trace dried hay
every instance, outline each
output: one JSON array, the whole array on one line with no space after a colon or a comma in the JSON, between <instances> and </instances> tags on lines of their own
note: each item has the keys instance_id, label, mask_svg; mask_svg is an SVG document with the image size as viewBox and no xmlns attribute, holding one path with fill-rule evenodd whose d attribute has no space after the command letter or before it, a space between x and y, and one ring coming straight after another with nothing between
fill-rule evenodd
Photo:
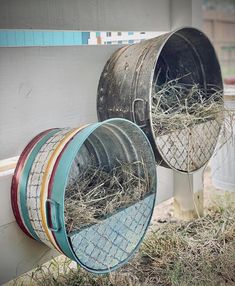
<instances>
[{"instance_id":1,"label":"dried hay","mask_svg":"<svg viewBox=\"0 0 235 286\"><path fill-rule=\"evenodd\" d=\"M91 165L67 186L65 196L65 220L66 228L68 233L81 230L81 228L97 223L120 210L120 209L125 208L143 199L149 191L149 179L145 164L139 161L132 163L120 163L109 171L102 167Z\"/></svg>"},{"instance_id":2,"label":"dried hay","mask_svg":"<svg viewBox=\"0 0 235 286\"><path fill-rule=\"evenodd\" d=\"M152 100L152 119L155 136L167 134L182 129L193 127L194 125L206 122L210 120L216 120L221 123L223 122L225 109L224 107L222 91L215 87L208 88L206 89L199 86L199 84L190 84L180 83L181 78L170 80L159 86L155 85L153 89Z\"/></svg>"},{"instance_id":3,"label":"dried hay","mask_svg":"<svg viewBox=\"0 0 235 286\"><path fill-rule=\"evenodd\" d=\"M233 137L234 111L229 110L224 104L223 97L223 91L217 87L208 85L204 88L198 84L189 84L183 83L183 78L191 74L171 80L167 80L161 85L154 84L152 95L152 109L151 107L153 129L156 143L166 163L174 169L186 172L191 172L196 170L203 166L217 151Z\"/></svg>"}]
</instances>

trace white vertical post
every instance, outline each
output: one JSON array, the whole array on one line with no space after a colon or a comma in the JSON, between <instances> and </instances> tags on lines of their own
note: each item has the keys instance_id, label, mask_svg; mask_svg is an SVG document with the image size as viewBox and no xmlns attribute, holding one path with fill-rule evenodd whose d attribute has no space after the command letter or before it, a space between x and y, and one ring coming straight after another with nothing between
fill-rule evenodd
<instances>
[{"instance_id":1,"label":"white vertical post","mask_svg":"<svg viewBox=\"0 0 235 286\"><path fill-rule=\"evenodd\" d=\"M171 30L184 26L192 26L197 28L201 28L202 26L202 0L170 0L170 14Z\"/></svg>"},{"instance_id":2,"label":"white vertical post","mask_svg":"<svg viewBox=\"0 0 235 286\"><path fill-rule=\"evenodd\" d=\"M203 215L203 179L204 167L193 174L185 174L174 171L173 177L174 185L174 213L176 217L187 220L195 218ZM171 0L170 4L171 8L171 29L175 29L184 26L191 26L196 27L200 29L202 26L202 0Z\"/></svg>"},{"instance_id":3,"label":"white vertical post","mask_svg":"<svg viewBox=\"0 0 235 286\"><path fill-rule=\"evenodd\" d=\"M199 217L203 216L203 176L205 168L204 167L199 170L193 174L186 174L174 172L174 215L181 219L188 220Z\"/></svg>"}]
</instances>

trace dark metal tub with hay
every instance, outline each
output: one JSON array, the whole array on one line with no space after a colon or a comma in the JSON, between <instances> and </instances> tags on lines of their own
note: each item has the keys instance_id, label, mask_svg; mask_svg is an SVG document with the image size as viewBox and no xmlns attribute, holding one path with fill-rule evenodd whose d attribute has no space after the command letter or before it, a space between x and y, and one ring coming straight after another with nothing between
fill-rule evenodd
<instances>
[{"instance_id":1,"label":"dark metal tub with hay","mask_svg":"<svg viewBox=\"0 0 235 286\"><path fill-rule=\"evenodd\" d=\"M100 123L96 123L80 128L70 129L66 128L48 130L35 137L27 146L20 157L12 182L12 205L15 216L20 227L29 236L40 241L64 254L78 263L87 270L94 273L106 273L116 269L128 261L139 246L149 225L155 203L156 189L156 171L154 154L147 138L138 126L131 122L123 119L113 119Z\"/></svg>"},{"instance_id":2,"label":"dark metal tub with hay","mask_svg":"<svg viewBox=\"0 0 235 286\"><path fill-rule=\"evenodd\" d=\"M189 173L197 170L206 164L212 155L215 148L223 119L223 86L220 67L214 48L207 37L200 31L194 28L186 27L140 43L123 47L115 52L107 62L101 75L98 88L97 105L98 116L100 120L115 117L125 118L133 121L141 127L149 139L154 150L157 163L176 170Z\"/></svg>"}]
</instances>

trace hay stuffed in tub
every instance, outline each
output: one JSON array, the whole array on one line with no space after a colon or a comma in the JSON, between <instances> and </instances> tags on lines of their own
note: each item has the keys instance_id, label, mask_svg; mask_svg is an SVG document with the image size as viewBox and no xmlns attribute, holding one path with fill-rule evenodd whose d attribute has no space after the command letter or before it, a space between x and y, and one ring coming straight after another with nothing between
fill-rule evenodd
<instances>
[{"instance_id":1,"label":"hay stuffed in tub","mask_svg":"<svg viewBox=\"0 0 235 286\"><path fill-rule=\"evenodd\" d=\"M118 165L110 170L93 164L89 166L76 178L67 186L65 196L65 221L67 232L70 233L100 222L106 218L116 213L120 210L126 208L143 199L149 192L149 179L143 162L138 161L133 163L118 163Z\"/></svg>"},{"instance_id":2,"label":"hay stuffed in tub","mask_svg":"<svg viewBox=\"0 0 235 286\"><path fill-rule=\"evenodd\" d=\"M214 152L218 137L225 115L226 111L224 107L223 96L223 92L215 86L201 86L195 83L185 83L184 78L190 76L190 73L184 77L180 77L172 80L167 79L163 84L154 84L152 94L152 103L151 112L153 128L156 144L161 155L171 168L185 172L192 172L202 167L210 158Z\"/></svg>"}]
</instances>

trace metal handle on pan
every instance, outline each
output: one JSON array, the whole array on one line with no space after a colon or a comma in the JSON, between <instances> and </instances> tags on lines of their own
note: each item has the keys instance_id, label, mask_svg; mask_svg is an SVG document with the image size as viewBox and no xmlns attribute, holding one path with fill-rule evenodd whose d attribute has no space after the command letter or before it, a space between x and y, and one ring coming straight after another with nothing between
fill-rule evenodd
<instances>
[{"instance_id":1,"label":"metal handle on pan","mask_svg":"<svg viewBox=\"0 0 235 286\"><path fill-rule=\"evenodd\" d=\"M147 102L145 100L140 98L136 98L132 103L132 111L133 119L134 123L138 125L141 128L146 127L146 104ZM138 124L138 120L136 120L136 105L138 102L142 102L143 104L144 115L144 119L142 120L139 121L144 121L144 124Z\"/></svg>"},{"instance_id":2,"label":"metal handle on pan","mask_svg":"<svg viewBox=\"0 0 235 286\"><path fill-rule=\"evenodd\" d=\"M59 231L61 227L60 217L59 210L60 206L56 201L49 199L47 199L46 202L46 219L48 228L52 231L55 232ZM52 220L50 221L49 222L49 217Z\"/></svg>"}]
</instances>

